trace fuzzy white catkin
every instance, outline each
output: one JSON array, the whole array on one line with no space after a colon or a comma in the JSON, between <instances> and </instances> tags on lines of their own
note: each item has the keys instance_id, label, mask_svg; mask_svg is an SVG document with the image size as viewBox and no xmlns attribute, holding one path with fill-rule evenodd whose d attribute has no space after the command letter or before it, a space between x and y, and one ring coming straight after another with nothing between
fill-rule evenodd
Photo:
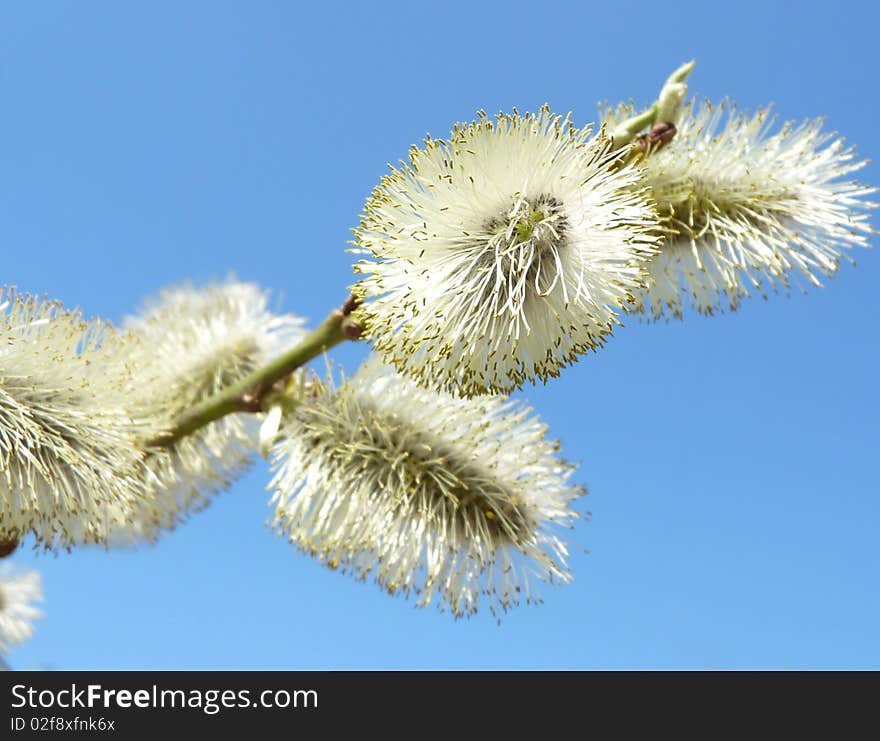
<instances>
[{"instance_id":1,"label":"fuzzy white catkin","mask_svg":"<svg viewBox=\"0 0 880 741\"><path fill-rule=\"evenodd\" d=\"M573 467L557 457L558 445L545 439L546 429L527 407L498 396L463 399L422 388L373 357L351 379L337 388L328 385L287 419L274 452L274 526L297 547L362 579L371 576L388 593L415 594L419 607L434 603L458 617L476 612L482 599L495 614L521 602L540 601L533 581L568 583L567 546L559 537L558 529L571 527L577 515L570 504L585 491L569 482Z\"/></svg>"},{"instance_id":2,"label":"fuzzy white catkin","mask_svg":"<svg viewBox=\"0 0 880 741\"><path fill-rule=\"evenodd\" d=\"M514 390L527 381L548 380L582 354L601 346L617 321L617 314L644 285L643 263L655 254L655 215L648 199L639 191L637 170L615 165L609 139L578 128L545 107L536 114L500 114L493 120L481 113L477 122L457 125L448 140L426 139L423 147L412 147L408 162L392 168L370 195L355 234L355 253L365 255L354 269L363 276L351 289L366 302L358 314L366 322L366 333L384 359L421 384L463 396Z\"/></svg>"},{"instance_id":3,"label":"fuzzy white catkin","mask_svg":"<svg viewBox=\"0 0 880 741\"><path fill-rule=\"evenodd\" d=\"M303 319L290 315L279 315L270 310L268 294L253 284L231 280L198 288L186 285L164 290L156 300L149 302L141 316L128 318L120 362L130 369L137 381L131 391L130 406L133 415L150 420L157 429L169 429L177 417L292 347L305 335ZM210 502L211 494L228 487L250 462L258 446L258 422L252 414L231 414L180 440L166 451L152 451L142 478L148 490L148 507L129 507L112 521L123 523L106 532L107 540L114 544L152 540Z\"/></svg>"},{"instance_id":4,"label":"fuzzy white catkin","mask_svg":"<svg viewBox=\"0 0 880 741\"><path fill-rule=\"evenodd\" d=\"M0 539L11 543L32 534L38 543L49 549L99 542L117 509L138 505L150 510L139 475L143 457L136 440L149 431L132 419L127 405L130 388L124 375L109 371L113 362L107 349L114 343L112 329L98 322L85 322L78 312L65 311L59 304L6 289L0 292Z\"/></svg>"},{"instance_id":5,"label":"fuzzy white catkin","mask_svg":"<svg viewBox=\"0 0 880 741\"><path fill-rule=\"evenodd\" d=\"M853 181L850 176L866 164L836 134L822 131L821 119L777 128L768 108L747 116L726 102L716 106L706 102L685 106L672 144L650 154L643 163L643 181L656 201L664 235L659 255L649 265L648 283L634 309L654 319L671 316L680 318L688 299L697 312L709 314L719 310L736 309L744 298L797 284L821 286L820 278L833 276L851 248L869 246L870 225L867 211L876 206L866 198L877 191ZM631 115L633 108L624 105L605 113L611 125Z\"/></svg>"},{"instance_id":6,"label":"fuzzy white catkin","mask_svg":"<svg viewBox=\"0 0 880 741\"><path fill-rule=\"evenodd\" d=\"M0 655L5 655L13 645L19 645L30 638L34 631L34 621L42 616L42 611L34 605L43 599L40 574L35 571L14 571L5 564L0 570Z\"/></svg>"}]
</instances>

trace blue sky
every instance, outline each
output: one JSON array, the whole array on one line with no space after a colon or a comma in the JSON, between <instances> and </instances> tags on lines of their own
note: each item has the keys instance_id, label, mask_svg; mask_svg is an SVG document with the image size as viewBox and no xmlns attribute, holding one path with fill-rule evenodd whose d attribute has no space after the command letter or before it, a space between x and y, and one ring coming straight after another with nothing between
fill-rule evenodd
<instances>
[{"instance_id":1,"label":"blue sky","mask_svg":"<svg viewBox=\"0 0 880 741\"><path fill-rule=\"evenodd\" d=\"M545 591L546 605L518 609L498 627L488 613L460 623L327 570L267 530L266 466L262 463L204 512L151 548L122 552L87 550L53 557L21 551L13 561L42 571L48 600L35 637L8 657L18 668L811 668L880 667L880 575L877 455L880 254L865 250L821 291L748 302L735 314L654 325L628 321L602 351L563 373L557 382L525 391L590 489L591 521L577 527L573 585ZM73 2L6 4L0 12L0 238L3 280L116 321L165 284L235 275L275 290L285 308L317 321L343 298L353 275L345 246L366 196L385 170L428 132L438 137L479 110L534 109L545 102L583 123L594 119L598 99L650 101L669 70L696 57L691 89L714 100L728 95L748 110L772 102L784 120L823 116L868 158L877 158L876 38L880 13L868 4L772 3L658 3L508 2L479 3ZM351 345L333 355L353 370L367 348ZM870 164L861 179L878 185L878 169Z\"/></svg>"}]
</instances>

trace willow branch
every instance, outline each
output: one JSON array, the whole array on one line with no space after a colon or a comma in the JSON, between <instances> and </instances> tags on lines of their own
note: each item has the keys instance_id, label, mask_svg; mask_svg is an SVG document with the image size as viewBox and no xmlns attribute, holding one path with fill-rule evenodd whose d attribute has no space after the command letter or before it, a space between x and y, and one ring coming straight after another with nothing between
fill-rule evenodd
<instances>
[{"instance_id":1,"label":"willow branch","mask_svg":"<svg viewBox=\"0 0 880 741\"><path fill-rule=\"evenodd\" d=\"M619 149L632 142L638 133L655 122L658 104L654 103L647 109L627 119L618 125L610 134L613 142L612 149Z\"/></svg>"},{"instance_id":2,"label":"willow branch","mask_svg":"<svg viewBox=\"0 0 880 741\"><path fill-rule=\"evenodd\" d=\"M264 396L291 373L328 350L346 340L359 338L363 328L350 314L357 306L357 301L351 296L341 308L333 311L327 319L299 343L277 359L255 370L239 381L208 398L180 416L170 429L146 443L146 447L167 447L211 423L231 413L261 411Z\"/></svg>"},{"instance_id":3,"label":"willow branch","mask_svg":"<svg viewBox=\"0 0 880 741\"><path fill-rule=\"evenodd\" d=\"M631 143L644 153L646 147L654 147L663 146L670 141L674 135L680 110L688 90L686 82L696 63L692 61L680 66L668 77L655 102L648 108L623 121L610 133L613 142L612 149L621 149ZM653 127L648 134L638 135L647 127Z\"/></svg>"}]
</instances>

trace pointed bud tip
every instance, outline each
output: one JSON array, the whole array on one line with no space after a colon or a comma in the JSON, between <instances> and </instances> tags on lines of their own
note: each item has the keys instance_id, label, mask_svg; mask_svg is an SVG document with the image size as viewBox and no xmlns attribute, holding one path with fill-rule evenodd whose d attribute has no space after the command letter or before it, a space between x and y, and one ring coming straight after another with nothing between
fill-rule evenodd
<instances>
[{"instance_id":1,"label":"pointed bud tip","mask_svg":"<svg viewBox=\"0 0 880 741\"><path fill-rule=\"evenodd\" d=\"M682 65L671 74L668 79L668 83L683 83L696 66L696 60L690 60L690 61Z\"/></svg>"}]
</instances>

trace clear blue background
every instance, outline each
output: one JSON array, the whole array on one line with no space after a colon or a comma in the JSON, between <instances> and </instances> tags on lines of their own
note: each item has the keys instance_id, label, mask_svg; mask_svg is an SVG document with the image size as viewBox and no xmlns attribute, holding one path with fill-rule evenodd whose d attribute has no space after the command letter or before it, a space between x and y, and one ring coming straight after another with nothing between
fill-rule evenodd
<instances>
[{"instance_id":1,"label":"clear blue background","mask_svg":"<svg viewBox=\"0 0 880 741\"><path fill-rule=\"evenodd\" d=\"M592 521L578 526L573 585L545 591L546 605L513 611L499 628L487 613L462 623L355 582L294 551L265 527L267 474L263 462L210 508L154 547L132 552L83 551L56 557L19 552L13 561L42 570L48 602L34 638L9 656L18 668L635 668L880 667L880 583L877 422L880 255L870 250L821 291L749 302L736 314L657 325L629 321L602 352L569 369L556 383L526 391L591 490ZM791 4L508 2L485 3L67 2L5 4L0 16L0 240L2 279L116 321L165 284L222 277L231 272L279 292L285 308L317 320L343 299L352 277L345 246L366 196L386 168L427 132L439 137L478 110L534 109L545 101L583 123L594 119L598 99L650 101L669 70L696 56L692 90L716 99L729 95L749 110L773 101L783 119L823 116L868 158L877 156L876 29L880 15L869 3ZM335 355L353 369L366 350L353 345ZM861 179L878 185L878 168L869 165Z\"/></svg>"}]
</instances>

